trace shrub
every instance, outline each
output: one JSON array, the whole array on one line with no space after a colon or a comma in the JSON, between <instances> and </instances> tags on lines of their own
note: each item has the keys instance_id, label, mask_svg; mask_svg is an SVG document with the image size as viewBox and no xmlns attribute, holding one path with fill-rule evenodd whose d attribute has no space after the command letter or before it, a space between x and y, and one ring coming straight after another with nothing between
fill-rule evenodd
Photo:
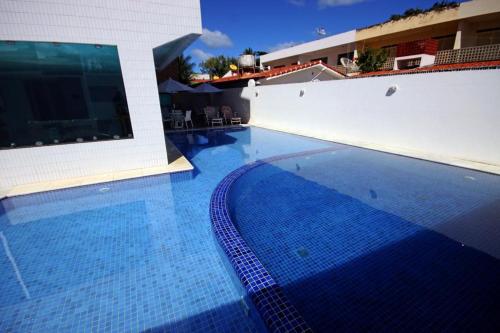
<instances>
[{"instance_id":1,"label":"shrub","mask_svg":"<svg viewBox=\"0 0 500 333\"><path fill-rule=\"evenodd\" d=\"M382 49L380 50L375 50L368 47L365 51L360 54L357 60L357 64L362 72L370 72L379 70L383 66L387 59L387 51Z\"/></svg>"}]
</instances>

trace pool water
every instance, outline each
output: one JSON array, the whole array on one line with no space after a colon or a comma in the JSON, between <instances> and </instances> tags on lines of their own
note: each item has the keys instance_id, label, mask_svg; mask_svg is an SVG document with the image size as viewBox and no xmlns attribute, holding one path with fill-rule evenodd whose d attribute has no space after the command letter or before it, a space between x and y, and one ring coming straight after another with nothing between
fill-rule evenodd
<instances>
[{"instance_id":1,"label":"pool water","mask_svg":"<svg viewBox=\"0 0 500 333\"><path fill-rule=\"evenodd\" d=\"M211 228L209 213L210 196L220 180L231 171L256 159L331 146L332 144L257 128L244 128L232 130L215 130L173 134L169 136L195 166L194 172L142 178L10 198L0 201L0 332L82 332L95 331L118 332L255 332L260 328L250 319L219 252Z\"/></svg>"},{"instance_id":2,"label":"pool water","mask_svg":"<svg viewBox=\"0 0 500 333\"><path fill-rule=\"evenodd\" d=\"M241 233L310 324L318 330L391 330L417 324L412 330L427 330L435 322L439 330L452 330L461 322L464 328L496 328L499 316L493 317L499 298L499 231L498 208L500 182L495 176L257 128L181 132L168 135L196 168L193 172L134 179L4 199L0 206L0 332L258 332L262 327L250 318L214 238L209 215L210 196L220 181L233 170L258 159L331 147L336 151L266 164L242 177L232 193L232 211Z\"/></svg>"},{"instance_id":3,"label":"pool water","mask_svg":"<svg viewBox=\"0 0 500 333\"><path fill-rule=\"evenodd\" d=\"M333 151L274 161L251 169L234 183L229 194L229 206L232 219L243 238L315 332L447 331L500 332L500 177L494 175L353 147L343 146Z\"/></svg>"}]
</instances>

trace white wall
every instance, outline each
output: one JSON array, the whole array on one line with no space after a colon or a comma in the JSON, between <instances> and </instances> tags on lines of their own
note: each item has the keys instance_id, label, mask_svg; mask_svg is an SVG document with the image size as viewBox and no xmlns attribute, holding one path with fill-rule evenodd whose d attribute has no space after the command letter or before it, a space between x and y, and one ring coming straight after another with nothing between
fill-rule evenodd
<instances>
[{"instance_id":1,"label":"white wall","mask_svg":"<svg viewBox=\"0 0 500 333\"><path fill-rule=\"evenodd\" d=\"M182 1L170 0L157 1L121 0L29 0L1 0L0 5L0 40L51 41L117 45L134 135L134 140L125 140L6 150L0 151L0 190L26 184L94 175L136 169L160 168L168 164L162 126L152 49L171 40L192 33L201 33L200 0L186 0Z\"/></svg>"},{"instance_id":2,"label":"white wall","mask_svg":"<svg viewBox=\"0 0 500 333\"><path fill-rule=\"evenodd\" d=\"M251 95L251 124L329 140L348 143L371 148L481 169L483 166L469 162L478 162L494 166L496 171L500 168L500 70L479 70L393 76L293 84L264 86L243 89L245 103ZM391 96L386 96L387 89L396 84L400 89ZM303 98L299 94L301 89L306 89Z\"/></svg>"},{"instance_id":3,"label":"white wall","mask_svg":"<svg viewBox=\"0 0 500 333\"><path fill-rule=\"evenodd\" d=\"M230 89L225 89L222 94L216 94L214 102L215 105L227 105L231 107L233 111L237 113L239 117L241 117L244 124L248 123L250 119L250 102L251 98L250 94L252 91L246 88L234 88Z\"/></svg>"},{"instance_id":4,"label":"white wall","mask_svg":"<svg viewBox=\"0 0 500 333\"><path fill-rule=\"evenodd\" d=\"M327 48L312 52L300 54L298 55L286 58L281 58L277 60L271 61L264 63L265 66L269 66L273 68L280 65L284 65L288 66L298 62L302 64L308 63L314 60L321 58L328 58L327 64L334 66L338 65L337 64L337 60L339 55L344 53L353 52L356 48L354 43L350 43L339 46Z\"/></svg>"},{"instance_id":5,"label":"white wall","mask_svg":"<svg viewBox=\"0 0 500 333\"><path fill-rule=\"evenodd\" d=\"M309 42L301 44L284 49L269 53L261 56L260 60L264 64L280 59L312 52L346 44L355 43L356 30L351 30L346 32L337 34Z\"/></svg>"}]
</instances>

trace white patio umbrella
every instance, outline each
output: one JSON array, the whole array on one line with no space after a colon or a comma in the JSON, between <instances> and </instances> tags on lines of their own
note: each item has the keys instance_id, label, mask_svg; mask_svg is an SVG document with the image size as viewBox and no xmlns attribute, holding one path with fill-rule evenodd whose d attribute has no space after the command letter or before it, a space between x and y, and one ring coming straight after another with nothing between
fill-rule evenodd
<instances>
[{"instance_id":1,"label":"white patio umbrella","mask_svg":"<svg viewBox=\"0 0 500 333\"><path fill-rule=\"evenodd\" d=\"M192 92L195 90L194 89L177 81L170 78L169 79L162 83L158 86L159 93L169 93L188 92Z\"/></svg>"}]
</instances>

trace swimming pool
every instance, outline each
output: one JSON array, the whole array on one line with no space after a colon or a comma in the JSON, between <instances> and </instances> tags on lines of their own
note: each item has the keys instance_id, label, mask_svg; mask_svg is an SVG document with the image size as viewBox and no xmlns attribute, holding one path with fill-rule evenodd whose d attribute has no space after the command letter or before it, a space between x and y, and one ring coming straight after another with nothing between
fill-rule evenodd
<instances>
[{"instance_id":1,"label":"swimming pool","mask_svg":"<svg viewBox=\"0 0 500 333\"><path fill-rule=\"evenodd\" d=\"M276 188L274 192L257 193L251 175L240 177L230 196L242 205L230 204L237 226L245 239L273 275L283 286L292 303L300 310L300 300L289 296L286 279L305 282L300 287L309 294L307 275L318 277L329 261L327 253L320 251L304 228L285 228L279 220L275 220L277 230L270 230L266 216L276 218L277 211L287 215L291 210L270 196L294 187L294 176L304 180L304 193L315 193L318 208L330 203L317 198L333 189L361 203L344 206L350 210L358 208L396 216L389 221L397 225L403 220L425 229L438 228L437 224L420 225L410 219L422 216L414 206L406 206L404 217L397 217L399 211L390 211L392 201L405 202L389 194L399 186L391 179L401 179L401 183L417 187L422 178L412 178L424 167L428 184L448 179L456 190L451 196L454 208L463 213L473 210L480 218L485 211L496 211L498 177L470 171L403 158L404 163L396 167L386 159L394 156L257 128L230 129L173 133L169 136L196 168L193 172L129 180L10 198L0 202L0 328L1 332L68 332L91 331L134 332L150 331L201 332L255 332L261 330L260 325L249 318L214 237L209 214L210 198L217 186L229 173L255 161L285 154L299 154L304 156L264 164L253 171L269 175L278 170L280 174L271 182ZM264 234L279 246L283 243L274 241L280 237L287 242L299 236L309 242L290 243L289 275L274 269L276 261L253 247L266 244ZM366 249L357 246L353 239L348 245L356 250L357 255L343 255L339 243L328 245L337 249L348 271L372 272L355 259L367 257ZM372 249L380 249L383 242L394 245L413 239L406 229L395 236L373 233L363 224L360 228L377 240ZM433 196L443 193L436 190L420 195L432 217L435 212L447 217L446 200ZM484 261L485 254L496 249L494 245L477 249L483 268L477 271L484 275L485 268L498 273L498 260L491 256L489 261ZM334 179L327 178L320 157L330 166L341 163L345 175ZM498 240L498 223L492 223L488 233L479 243L488 244L490 239ZM255 224L247 224L248 208L257 206ZM295 258L307 260L313 257L318 265L297 266ZM449 239L454 239L452 225L438 224ZM318 223L318 242L331 226ZM371 170L374 162L374 170L387 167L385 176L376 177ZM471 203L463 204L460 197L472 189ZM270 195L265 206L258 205L261 195ZM310 150L332 150L323 154L307 155ZM350 281L350 275L338 272L341 281ZM467 253L474 247L467 240L463 242ZM431 290L436 285L428 279L429 285L419 284ZM363 182L371 185L368 190L357 186ZM327 304L328 300L316 299L317 304ZM408 174L398 174L399 169L408 169ZM263 250L277 252L267 244ZM300 313L308 320L307 309ZM408 191L408 201L416 193ZM478 293L487 289L483 287L477 286ZM355 314L341 310L347 317ZM452 317L456 312L450 310L447 316ZM338 292L353 291L343 287ZM463 280L470 281L470 273ZM446 178L449 173L457 178ZM273 179L264 177L264 183ZM300 217L300 208L294 216Z\"/></svg>"},{"instance_id":2,"label":"swimming pool","mask_svg":"<svg viewBox=\"0 0 500 333\"><path fill-rule=\"evenodd\" d=\"M134 332L151 331L200 332L252 332L260 329L249 318L219 253L211 228L209 213L210 197L218 182L231 171L256 159L277 155L284 151L295 152L329 145L321 142L255 128L226 131L217 130L175 134L170 137L187 155L195 167L194 172L129 180L10 198L0 201L0 332L74 332L91 331Z\"/></svg>"}]
</instances>

